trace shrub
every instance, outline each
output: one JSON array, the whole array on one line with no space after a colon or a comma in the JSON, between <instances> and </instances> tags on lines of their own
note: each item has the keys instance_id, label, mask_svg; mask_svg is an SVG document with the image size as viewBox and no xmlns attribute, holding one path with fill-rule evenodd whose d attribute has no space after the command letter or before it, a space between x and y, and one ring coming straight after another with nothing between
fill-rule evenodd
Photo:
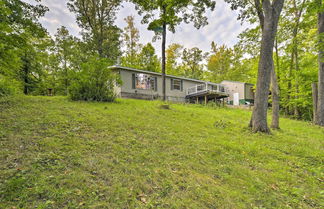
<instances>
[{"instance_id":1,"label":"shrub","mask_svg":"<svg viewBox=\"0 0 324 209\"><path fill-rule=\"evenodd\" d=\"M20 87L19 83L16 81L0 75L0 97L2 97L14 95L20 93L21 88Z\"/></svg>"},{"instance_id":2,"label":"shrub","mask_svg":"<svg viewBox=\"0 0 324 209\"><path fill-rule=\"evenodd\" d=\"M76 72L73 77L71 85L69 89L69 95L72 100L98 101L106 101L111 102L115 100L116 96L114 89L115 84L119 84L120 83L119 79L116 74L112 73L108 68L109 64L106 60L98 58L91 58L88 62L81 64L81 72Z\"/></svg>"}]
</instances>

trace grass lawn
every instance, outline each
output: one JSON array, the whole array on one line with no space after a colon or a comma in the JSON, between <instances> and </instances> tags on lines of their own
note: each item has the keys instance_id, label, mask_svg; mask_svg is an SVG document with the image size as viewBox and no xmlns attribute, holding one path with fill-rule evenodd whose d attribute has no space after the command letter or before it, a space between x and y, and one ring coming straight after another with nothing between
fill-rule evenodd
<instances>
[{"instance_id":1,"label":"grass lawn","mask_svg":"<svg viewBox=\"0 0 324 209\"><path fill-rule=\"evenodd\" d=\"M282 131L273 131L271 135L253 134L246 128L251 112L243 110L207 107L191 105L172 104L170 110L160 108L161 101L119 100L115 103L98 103L72 102L64 97L18 97L0 101L0 208L228 208L323 208L324 183L323 172L323 156L324 129L314 126L309 123L285 119L281 120Z\"/></svg>"}]
</instances>

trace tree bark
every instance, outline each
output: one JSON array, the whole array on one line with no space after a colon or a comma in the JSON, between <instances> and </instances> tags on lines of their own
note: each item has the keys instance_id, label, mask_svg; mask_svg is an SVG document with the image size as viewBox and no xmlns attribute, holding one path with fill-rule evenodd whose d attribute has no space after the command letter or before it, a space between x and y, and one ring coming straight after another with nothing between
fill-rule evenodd
<instances>
[{"instance_id":1,"label":"tree bark","mask_svg":"<svg viewBox=\"0 0 324 209\"><path fill-rule=\"evenodd\" d=\"M280 91L280 85L279 85L281 77L280 70L280 61L279 54L278 41L276 37L275 44L276 60L277 77L278 87Z\"/></svg>"},{"instance_id":2,"label":"tree bark","mask_svg":"<svg viewBox=\"0 0 324 209\"><path fill-rule=\"evenodd\" d=\"M29 64L30 64L28 59L27 56L27 52L25 52L23 58L22 56L23 63L23 67L22 65L23 71L23 76L24 84L23 82L24 94L27 95L28 95L29 91L29 76L28 78L29 70Z\"/></svg>"},{"instance_id":3,"label":"tree bark","mask_svg":"<svg viewBox=\"0 0 324 209\"><path fill-rule=\"evenodd\" d=\"M318 94L317 113L317 117L316 115L317 121L316 125L324 126L324 12L320 11L318 15L318 23L319 43L319 64L318 83Z\"/></svg>"},{"instance_id":4,"label":"tree bark","mask_svg":"<svg viewBox=\"0 0 324 209\"><path fill-rule=\"evenodd\" d=\"M162 87L163 101L166 101L166 71L165 73L166 63L166 32L167 28L166 27L166 22L163 23L162 41Z\"/></svg>"},{"instance_id":5,"label":"tree bark","mask_svg":"<svg viewBox=\"0 0 324 209\"><path fill-rule=\"evenodd\" d=\"M272 86L271 84L272 96L272 121L271 128L276 129L280 129L279 122L280 104L280 99L279 95L280 95L279 89L278 82L274 66L273 65L273 69L271 73L271 80Z\"/></svg>"},{"instance_id":6,"label":"tree bark","mask_svg":"<svg viewBox=\"0 0 324 209\"><path fill-rule=\"evenodd\" d=\"M291 115L291 104L290 104L292 89L292 75L294 63L294 57L295 53L293 52L292 51L290 61L290 65L288 74L287 91L287 99L286 97L288 104L286 107L286 111L285 109L286 115Z\"/></svg>"},{"instance_id":7,"label":"tree bark","mask_svg":"<svg viewBox=\"0 0 324 209\"><path fill-rule=\"evenodd\" d=\"M68 73L67 64L66 49L64 48L63 56L64 58L63 57L64 61L64 77L65 91L65 95L68 95Z\"/></svg>"},{"instance_id":8,"label":"tree bark","mask_svg":"<svg viewBox=\"0 0 324 209\"><path fill-rule=\"evenodd\" d=\"M298 47L298 45L297 37L296 35L295 51L294 49L295 55L295 95L295 101L296 99L294 106L294 114L295 118L300 119L300 113L299 108L297 103L299 96L299 83L298 79L299 65Z\"/></svg>"},{"instance_id":9,"label":"tree bark","mask_svg":"<svg viewBox=\"0 0 324 209\"><path fill-rule=\"evenodd\" d=\"M23 69L24 73L24 94L27 95L28 95L29 91L28 90L29 85L28 72L28 67L26 64L24 67L24 71Z\"/></svg>"},{"instance_id":10,"label":"tree bark","mask_svg":"<svg viewBox=\"0 0 324 209\"><path fill-rule=\"evenodd\" d=\"M262 132L269 133L270 131L268 127L267 121L268 99L270 83L271 74L273 67L273 53L274 43L277 31L280 14L283 8L284 0L277 0L272 3L268 0L263 0L262 5L264 16L264 21L262 33L262 37L260 57L258 71L258 77L254 109L253 110L251 123L253 132Z\"/></svg>"},{"instance_id":11,"label":"tree bark","mask_svg":"<svg viewBox=\"0 0 324 209\"><path fill-rule=\"evenodd\" d=\"M317 111L318 95L318 86L316 82L315 82L313 83L312 84L312 89L313 105L313 123L316 124L317 122Z\"/></svg>"}]
</instances>

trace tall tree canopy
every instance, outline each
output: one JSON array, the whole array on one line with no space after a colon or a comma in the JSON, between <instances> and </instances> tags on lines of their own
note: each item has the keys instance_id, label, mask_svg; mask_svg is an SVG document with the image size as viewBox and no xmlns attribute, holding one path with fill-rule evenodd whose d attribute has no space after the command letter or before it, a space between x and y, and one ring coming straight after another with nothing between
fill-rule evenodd
<instances>
[{"instance_id":1,"label":"tall tree canopy","mask_svg":"<svg viewBox=\"0 0 324 209\"><path fill-rule=\"evenodd\" d=\"M142 69L155 72L160 72L160 62L155 52L155 49L151 43L149 43L142 47L142 49L140 53L139 52L138 61L139 59L138 63L140 67L140 69Z\"/></svg>"},{"instance_id":2,"label":"tall tree canopy","mask_svg":"<svg viewBox=\"0 0 324 209\"><path fill-rule=\"evenodd\" d=\"M83 29L83 39L89 43L89 49L96 50L100 57L104 57L109 59L115 61L120 54L120 35L121 31L114 23L119 6L120 6L121 0L69 0L68 5L69 9L76 14L77 20L78 25Z\"/></svg>"},{"instance_id":3,"label":"tall tree canopy","mask_svg":"<svg viewBox=\"0 0 324 209\"><path fill-rule=\"evenodd\" d=\"M183 46L179 44L175 43L174 43L170 45L169 46L166 51L166 73L172 75L178 75L178 76L182 74L181 67L180 69L181 55L183 50Z\"/></svg>"},{"instance_id":4,"label":"tall tree canopy","mask_svg":"<svg viewBox=\"0 0 324 209\"><path fill-rule=\"evenodd\" d=\"M126 47L125 58L128 63L126 63L127 66L131 65L135 65L137 57L136 56L141 47L141 44L139 44L139 37L140 39L139 31L135 26L134 20L134 16L129 16L124 19L127 25L124 29L123 38L124 42Z\"/></svg>"},{"instance_id":5,"label":"tall tree canopy","mask_svg":"<svg viewBox=\"0 0 324 209\"><path fill-rule=\"evenodd\" d=\"M40 69L40 63L44 57L38 52L42 52L44 49L44 45L48 36L46 30L41 25L38 20L41 17L48 11L48 8L40 4L33 5L19 0L7 0L5 1L1 0L0 3L0 68L0 77L4 76L8 79L17 81L22 85L24 93L27 94L32 90L32 86L40 81L41 74Z\"/></svg>"},{"instance_id":6,"label":"tall tree canopy","mask_svg":"<svg viewBox=\"0 0 324 209\"><path fill-rule=\"evenodd\" d=\"M205 53L203 53L203 51L196 47L189 49L184 49L182 56L182 66L184 73L185 76L190 78L197 79L202 79L203 77L203 70L204 66L203 63L202 63L207 56L207 54Z\"/></svg>"}]
</instances>

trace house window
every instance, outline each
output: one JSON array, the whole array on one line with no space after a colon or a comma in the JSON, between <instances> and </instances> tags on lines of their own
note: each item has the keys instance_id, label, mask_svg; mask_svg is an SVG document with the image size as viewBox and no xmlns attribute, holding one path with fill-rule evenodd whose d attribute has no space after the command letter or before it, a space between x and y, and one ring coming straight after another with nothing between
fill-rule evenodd
<instances>
[{"instance_id":1,"label":"house window","mask_svg":"<svg viewBox=\"0 0 324 209\"><path fill-rule=\"evenodd\" d=\"M221 92L225 92L225 87L220 85L219 88L220 93Z\"/></svg>"},{"instance_id":2,"label":"house window","mask_svg":"<svg viewBox=\"0 0 324 209\"><path fill-rule=\"evenodd\" d=\"M182 91L182 80L178 79L171 79L171 90L178 90Z\"/></svg>"},{"instance_id":3,"label":"house window","mask_svg":"<svg viewBox=\"0 0 324 209\"><path fill-rule=\"evenodd\" d=\"M217 85L212 85L211 88L213 91L217 91L218 90Z\"/></svg>"},{"instance_id":4,"label":"house window","mask_svg":"<svg viewBox=\"0 0 324 209\"><path fill-rule=\"evenodd\" d=\"M138 74L133 74L133 88L135 89L152 90L156 91L157 89L157 78L154 76L153 76L146 74L140 73L136 73Z\"/></svg>"}]
</instances>

